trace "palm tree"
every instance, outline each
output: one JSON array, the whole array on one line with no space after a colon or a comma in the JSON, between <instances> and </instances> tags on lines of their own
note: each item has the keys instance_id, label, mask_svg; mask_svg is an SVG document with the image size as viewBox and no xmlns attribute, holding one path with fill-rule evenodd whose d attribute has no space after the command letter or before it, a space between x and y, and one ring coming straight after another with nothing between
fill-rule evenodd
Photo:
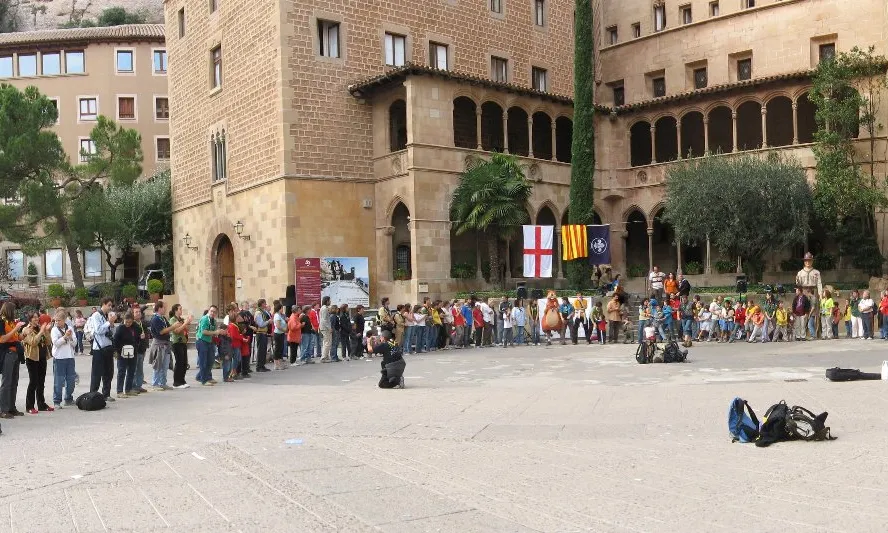
<instances>
[{"instance_id":1,"label":"palm tree","mask_svg":"<svg viewBox=\"0 0 888 533\"><path fill-rule=\"evenodd\" d=\"M454 192L450 206L450 218L454 225L456 235L461 235L469 231L478 231L486 236L490 263L491 283L500 286L500 257L498 244L500 239L507 240L523 225L530 222L526 207L533 185L526 179L524 169L516 157L495 152L489 161L479 158L474 158L470 160L465 171L461 174L459 184Z\"/></svg>"}]
</instances>

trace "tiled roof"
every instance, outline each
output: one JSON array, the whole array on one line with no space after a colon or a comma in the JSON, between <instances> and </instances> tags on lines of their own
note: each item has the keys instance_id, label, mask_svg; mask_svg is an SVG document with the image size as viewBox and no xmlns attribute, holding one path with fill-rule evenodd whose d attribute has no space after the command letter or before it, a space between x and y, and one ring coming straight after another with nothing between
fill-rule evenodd
<instances>
[{"instance_id":1,"label":"tiled roof","mask_svg":"<svg viewBox=\"0 0 888 533\"><path fill-rule=\"evenodd\" d=\"M73 42L83 42L87 41L98 42L158 41L165 41L164 24L133 24L119 26L63 29L5 33L0 34L0 47L6 47Z\"/></svg>"},{"instance_id":2,"label":"tiled roof","mask_svg":"<svg viewBox=\"0 0 888 533\"><path fill-rule=\"evenodd\" d=\"M371 94L374 90L399 83L411 75L428 75L452 80L457 82L483 86L491 89L534 97L573 106L573 99L568 96L534 90L528 87L510 83L497 82L486 78L464 73L438 69L419 64L409 63L401 67L396 67L384 73L349 85L348 90L353 96L358 97ZM602 111L609 111L609 109L602 106L595 106Z\"/></svg>"}]
</instances>

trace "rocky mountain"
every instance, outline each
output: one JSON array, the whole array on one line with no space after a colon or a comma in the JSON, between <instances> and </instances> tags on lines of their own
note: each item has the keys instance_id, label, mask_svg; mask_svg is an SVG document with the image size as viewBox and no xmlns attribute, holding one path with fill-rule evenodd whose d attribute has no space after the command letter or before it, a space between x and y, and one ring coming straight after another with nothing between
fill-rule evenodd
<instances>
[{"instance_id":1,"label":"rocky mountain","mask_svg":"<svg viewBox=\"0 0 888 533\"><path fill-rule=\"evenodd\" d=\"M122 7L129 11L143 13L148 23L163 23L163 0L13 0L9 2L18 8L18 29L22 31L46 29L53 29L72 20L96 19L103 10L110 7Z\"/></svg>"}]
</instances>

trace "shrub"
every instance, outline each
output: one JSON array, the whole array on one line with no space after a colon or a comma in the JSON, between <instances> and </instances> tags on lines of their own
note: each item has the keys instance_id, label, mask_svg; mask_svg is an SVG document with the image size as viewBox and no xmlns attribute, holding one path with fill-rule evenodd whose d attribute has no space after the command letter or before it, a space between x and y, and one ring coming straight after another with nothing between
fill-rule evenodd
<instances>
[{"instance_id":1,"label":"shrub","mask_svg":"<svg viewBox=\"0 0 888 533\"><path fill-rule=\"evenodd\" d=\"M818 255L815 259L815 268L822 270L834 270L837 265L837 261L836 257L830 254L825 253Z\"/></svg>"},{"instance_id":2,"label":"shrub","mask_svg":"<svg viewBox=\"0 0 888 533\"><path fill-rule=\"evenodd\" d=\"M642 277L646 274L646 269L644 265L636 264L632 264L627 267L627 277L634 278Z\"/></svg>"},{"instance_id":3,"label":"shrub","mask_svg":"<svg viewBox=\"0 0 888 533\"><path fill-rule=\"evenodd\" d=\"M736 272L736 262L729 260L718 260L715 264L716 271L720 274L727 274Z\"/></svg>"},{"instance_id":4,"label":"shrub","mask_svg":"<svg viewBox=\"0 0 888 533\"><path fill-rule=\"evenodd\" d=\"M393 271L393 276L394 280L405 280L409 279L409 275L405 269L398 268Z\"/></svg>"},{"instance_id":5,"label":"shrub","mask_svg":"<svg viewBox=\"0 0 888 533\"><path fill-rule=\"evenodd\" d=\"M61 284L50 284L47 289L47 296L51 298L63 298L66 296L66 292L64 288Z\"/></svg>"},{"instance_id":6,"label":"shrub","mask_svg":"<svg viewBox=\"0 0 888 533\"><path fill-rule=\"evenodd\" d=\"M127 284L129 285L124 285L121 292L121 297L131 299L136 299L138 296L138 290L137 286L132 284Z\"/></svg>"},{"instance_id":7,"label":"shrub","mask_svg":"<svg viewBox=\"0 0 888 533\"><path fill-rule=\"evenodd\" d=\"M164 285L163 281L156 279L152 279L147 282L147 287L148 293L153 294L162 294L164 289Z\"/></svg>"},{"instance_id":8,"label":"shrub","mask_svg":"<svg viewBox=\"0 0 888 533\"><path fill-rule=\"evenodd\" d=\"M78 300L84 300L88 299L88 292L86 288L80 287L82 288L76 288L74 291L74 297Z\"/></svg>"},{"instance_id":9,"label":"shrub","mask_svg":"<svg viewBox=\"0 0 888 533\"><path fill-rule=\"evenodd\" d=\"M781 271L786 272L797 272L803 268L803 259L791 258L780 262L780 267Z\"/></svg>"},{"instance_id":10,"label":"shrub","mask_svg":"<svg viewBox=\"0 0 888 533\"><path fill-rule=\"evenodd\" d=\"M41 305L40 301L36 298L24 297L13 297L12 302L16 307L17 310L21 310L27 308L31 308L38 309Z\"/></svg>"},{"instance_id":11,"label":"shrub","mask_svg":"<svg viewBox=\"0 0 888 533\"><path fill-rule=\"evenodd\" d=\"M703 267L702 263L695 261L689 261L685 263L684 271L683 273L687 275L698 275L703 273Z\"/></svg>"},{"instance_id":12,"label":"shrub","mask_svg":"<svg viewBox=\"0 0 888 533\"><path fill-rule=\"evenodd\" d=\"M38 282L38 273L36 265L32 262L29 262L27 270L28 276L28 282L33 285Z\"/></svg>"},{"instance_id":13,"label":"shrub","mask_svg":"<svg viewBox=\"0 0 888 533\"><path fill-rule=\"evenodd\" d=\"M471 279L475 278L477 271L476 265L468 263L460 263L451 265L450 277L454 279Z\"/></svg>"}]
</instances>

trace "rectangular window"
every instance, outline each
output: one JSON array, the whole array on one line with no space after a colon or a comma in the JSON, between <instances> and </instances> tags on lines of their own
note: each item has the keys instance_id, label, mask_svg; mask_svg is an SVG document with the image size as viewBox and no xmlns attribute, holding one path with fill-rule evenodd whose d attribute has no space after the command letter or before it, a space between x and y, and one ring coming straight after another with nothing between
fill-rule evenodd
<instances>
[{"instance_id":1,"label":"rectangular window","mask_svg":"<svg viewBox=\"0 0 888 533\"><path fill-rule=\"evenodd\" d=\"M665 5L660 5L654 6L654 31L660 32L666 28L666 18Z\"/></svg>"},{"instance_id":2,"label":"rectangular window","mask_svg":"<svg viewBox=\"0 0 888 533\"><path fill-rule=\"evenodd\" d=\"M153 55L153 69L155 74L166 74L167 70L167 50L154 50Z\"/></svg>"},{"instance_id":3,"label":"rectangular window","mask_svg":"<svg viewBox=\"0 0 888 533\"><path fill-rule=\"evenodd\" d=\"M632 24L632 32L633 38L637 38L641 37L641 28L640 23L636 22L637 23Z\"/></svg>"},{"instance_id":4,"label":"rectangular window","mask_svg":"<svg viewBox=\"0 0 888 533\"><path fill-rule=\"evenodd\" d=\"M662 97L666 95L665 77L659 77L652 80L652 87L653 97L656 98Z\"/></svg>"},{"instance_id":5,"label":"rectangular window","mask_svg":"<svg viewBox=\"0 0 888 533\"><path fill-rule=\"evenodd\" d=\"M210 13L214 13L217 9L218 8L217 4L217 0L209 0L209 9Z\"/></svg>"},{"instance_id":6,"label":"rectangular window","mask_svg":"<svg viewBox=\"0 0 888 533\"><path fill-rule=\"evenodd\" d=\"M44 252L45 279L58 279L63 277L63 253L62 249L49 249Z\"/></svg>"},{"instance_id":7,"label":"rectangular window","mask_svg":"<svg viewBox=\"0 0 888 533\"><path fill-rule=\"evenodd\" d=\"M508 63L507 59L496 57L491 57L491 77L494 81L504 83L508 81Z\"/></svg>"},{"instance_id":8,"label":"rectangular window","mask_svg":"<svg viewBox=\"0 0 888 533\"><path fill-rule=\"evenodd\" d=\"M211 76L212 88L219 88L222 84L222 55L221 46L216 46L211 52L212 67Z\"/></svg>"},{"instance_id":9,"label":"rectangular window","mask_svg":"<svg viewBox=\"0 0 888 533\"><path fill-rule=\"evenodd\" d=\"M614 86L613 89L613 99L615 107L621 106L625 104L625 90L623 86Z\"/></svg>"},{"instance_id":10,"label":"rectangular window","mask_svg":"<svg viewBox=\"0 0 888 533\"><path fill-rule=\"evenodd\" d=\"M711 18L712 17L718 17L720 14L720 8L718 0L713 2L710 2L709 7L710 5L710 9L709 9Z\"/></svg>"},{"instance_id":11,"label":"rectangular window","mask_svg":"<svg viewBox=\"0 0 888 533\"><path fill-rule=\"evenodd\" d=\"M163 137L158 137L156 140L156 156L157 160L170 160L170 139Z\"/></svg>"},{"instance_id":12,"label":"rectangular window","mask_svg":"<svg viewBox=\"0 0 888 533\"><path fill-rule=\"evenodd\" d=\"M135 109L135 97L118 97L118 118L121 120L133 120L136 118Z\"/></svg>"},{"instance_id":13,"label":"rectangular window","mask_svg":"<svg viewBox=\"0 0 888 533\"><path fill-rule=\"evenodd\" d=\"M448 70L448 46L444 44L430 42L430 53L429 64L434 68L441 70Z\"/></svg>"},{"instance_id":14,"label":"rectangular window","mask_svg":"<svg viewBox=\"0 0 888 533\"><path fill-rule=\"evenodd\" d=\"M55 109L57 115L55 123L57 124L60 122L59 105L59 98L57 97L48 97L49 100Z\"/></svg>"},{"instance_id":15,"label":"rectangular window","mask_svg":"<svg viewBox=\"0 0 888 533\"><path fill-rule=\"evenodd\" d=\"M755 7L755 0L743 0L743 7L747 9Z\"/></svg>"},{"instance_id":16,"label":"rectangular window","mask_svg":"<svg viewBox=\"0 0 888 533\"><path fill-rule=\"evenodd\" d=\"M406 61L406 37L400 35L389 33L385 33L384 45L385 49L385 64L391 66L403 66Z\"/></svg>"},{"instance_id":17,"label":"rectangular window","mask_svg":"<svg viewBox=\"0 0 888 533\"><path fill-rule=\"evenodd\" d=\"M690 5L680 7L680 12L681 16L682 24L690 24L693 22L692 15L692 9Z\"/></svg>"},{"instance_id":18,"label":"rectangular window","mask_svg":"<svg viewBox=\"0 0 888 533\"><path fill-rule=\"evenodd\" d=\"M750 80L752 77L752 59L750 58L738 60L737 65L737 79L740 81Z\"/></svg>"},{"instance_id":19,"label":"rectangular window","mask_svg":"<svg viewBox=\"0 0 888 533\"><path fill-rule=\"evenodd\" d=\"M503 12L503 4L502 0L489 0L490 4L490 11L495 13L502 14Z\"/></svg>"},{"instance_id":20,"label":"rectangular window","mask_svg":"<svg viewBox=\"0 0 888 533\"><path fill-rule=\"evenodd\" d=\"M61 73L61 56L59 52L53 52L49 53L41 53L41 75L57 75Z\"/></svg>"},{"instance_id":21,"label":"rectangular window","mask_svg":"<svg viewBox=\"0 0 888 533\"><path fill-rule=\"evenodd\" d=\"M37 75L37 58L36 54L18 54L18 68L19 70L18 75L24 77Z\"/></svg>"},{"instance_id":22,"label":"rectangular window","mask_svg":"<svg viewBox=\"0 0 888 533\"><path fill-rule=\"evenodd\" d=\"M13 77L14 73L13 66L13 56L2 56L0 59L0 78L9 78Z\"/></svg>"},{"instance_id":23,"label":"rectangular window","mask_svg":"<svg viewBox=\"0 0 888 533\"><path fill-rule=\"evenodd\" d=\"M11 280L17 280L23 278L25 274L24 263L24 253L20 250L6 250L6 256L9 278Z\"/></svg>"},{"instance_id":24,"label":"rectangular window","mask_svg":"<svg viewBox=\"0 0 888 533\"><path fill-rule=\"evenodd\" d=\"M178 32L179 38L183 38L185 35L185 9L184 7L178 10Z\"/></svg>"},{"instance_id":25,"label":"rectangular window","mask_svg":"<svg viewBox=\"0 0 888 533\"><path fill-rule=\"evenodd\" d=\"M340 35L340 23L331 21L318 20L319 54L321 57L340 58Z\"/></svg>"},{"instance_id":26,"label":"rectangular window","mask_svg":"<svg viewBox=\"0 0 888 533\"><path fill-rule=\"evenodd\" d=\"M93 97L94 98L79 98L79 120L85 120L89 121L96 120L97 116L97 99Z\"/></svg>"},{"instance_id":27,"label":"rectangular window","mask_svg":"<svg viewBox=\"0 0 888 533\"><path fill-rule=\"evenodd\" d=\"M80 139L79 143L80 145L80 151L79 158L81 163L88 162L91 157L97 153L95 142L91 139Z\"/></svg>"},{"instance_id":28,"label":"rectangular window","mask_svg":"<svg viewBox=\"0 0 888 533\"><path fill-rule=\"evenodd\" d=\"M84 51L66 51L65 53L66 73L71 74L80 74L85 73Z\"/></svg>"},{"instance_id":29,"label":"rectangular window","mask_svg":"<svg viewBox=\"0 0 888 533\"><path fill-rule=\"evenodd\" d=\"M609 45L614 45L618 43L618 30L616 26L608 27L606 31L607 33L607 41Z\"/></svg>"},{"instance_id":30,"label":"rectangular window","mask_svg":"<svg viewBox=\"0 0 888 533\"><path fill-rule=\"evenodd\" d=\"M708 83L707 68L699 68L693 70L694 86L695 89L702 89L707 87Z\"/></svg>"},{"instance_id":31,"label":"rectangular window","mask_svg":"<svg viewBox=\"0 0 888 533\"><path fill-rule=\"evenodd\" d=\"M545 26L545 0L535 0L534 7L535 5L534 16L534 21L537 26Z\"/></svg>"},{"instance_id":32,"label":"rectangular window","mask_svg":"<svg viewBox=\"0 0 888 533\"><path fill-rule=\"evenodd\" d=\"M155 100L155 115L156 119L161 120L165 120L169 119L169 102L167 97L157 97Z\"/></svg>"},{"instance_id":33,"label":"rectangular window","mask_svg":"<svg viewBox=\"0 0 888 533\"><path fill-rule=\"evenodd\" d=\"M547 80L547 70L542 68L536 67L532 67L532 85L533 89L542 92L546 92L548 87Z\"/></svg>"},{"instance_id":34,"label":"rectangular window","mask_svg":"<svg viewBox=\"0 0 888 533\"><path fill-rule=\"evenodd\" d=\"M118 50L116 53L116 71L119 73L134 73L134 55L132 50Z\"/></svg>"},{"instance_id":35,"label":"rectangular window","mask_svg":"<svg viewBox=\"0 0 888 533\"><path fill-rule=\"evenodd\" d=\"M101 277L102 273L102 264L101 249L85 249L83 253L83 259L84 277Z\"/></svg>"},{"instance_id":36,"label":"rectangular window","mask_svg":"<svg viewBox=\"0 0 888 533\"><path fill-rule=\"evenodd\" d=\"M224 133L211 136L212 170L212 178L214 182L221 181L227 179L227 153L226 138Z\"/></svg>"},{"instance_id":37,"label":"rectangular window","mask_svg":"<svg viewBox=\"0 0 888 533\"><path fill-rule=\"evenodd\" d=\"M834 59L836 54L835 43L826 43L819 45L819 58L820 62L829 61Z\"/></svg>"}]
</instances>

